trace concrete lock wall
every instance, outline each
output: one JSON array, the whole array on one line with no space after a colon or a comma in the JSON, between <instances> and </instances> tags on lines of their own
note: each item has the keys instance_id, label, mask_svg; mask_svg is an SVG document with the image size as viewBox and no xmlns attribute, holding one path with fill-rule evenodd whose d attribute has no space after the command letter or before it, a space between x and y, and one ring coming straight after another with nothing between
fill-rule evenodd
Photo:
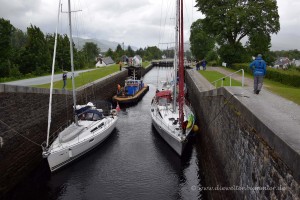
<instances>
[{"instance_id":1,"label":"concrete lock wall","mask_svg":"<svg viewBox=\"0 0 300 200\"><path fill-rule=\"evenodd\" d=\"M46 138L48 114L49 94L49 89L34 88L19 86L15 86L0 84L0 162L0 196L17 184L21 180L42 160L42 150L40 145ZM102 100L110 100L115 93L118 83L123 84L127 76L127 69L113 74L77 89L77 104L83 104L89 101ZM68 121L72 121L73 117L73 112L72 107L73 103L71 91L54 90L52 108L52 117L51 132L56 131Z\"/></svg>"},{"instance_id":2,"label":"concrete lock wall","mask_svg":"<svg viewBox=\"0 0 300 200\"><path fill-rule=\"evenodd\" d=\"M225 88L221 88L209 91L205 91L205 83L201 81L201 75L194 70L188 70L186 74L189 98L196 112L197 121L200 126L201 132L197 142L197 149L199 152L204 178L204 186L211 187L206 190L213 189L217 190L205 192L209 198L221 199L296 199L300 197L299 180L299 172L287 157L279 156L281 150L271 148L272 145L265 140L263 136L267 132L270 138L276 137L246 108ZM282 140L280 146L284 149L286 145ZM227 192L226 187L229 189Z\"/></svg>"}]
</instances>

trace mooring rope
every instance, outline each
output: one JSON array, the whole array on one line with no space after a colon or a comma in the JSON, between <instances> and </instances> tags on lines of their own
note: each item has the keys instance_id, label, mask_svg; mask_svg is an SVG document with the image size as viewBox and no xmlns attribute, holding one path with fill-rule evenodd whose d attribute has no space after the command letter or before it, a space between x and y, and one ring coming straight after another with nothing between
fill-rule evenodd
<instances>
[{"instance_id":1,"label":"mooring rope","mask_svg":"<svg viewBox=\"0 0 300 200\"><path fill-rule=\"evenodd\" d=\"M1 120L0 121L0 122L6 126L11 130L25 139L34 144L38 146L42 146L41 145L37 143L25 136L14 129L12 128L7 124Z\"/></svg>"}]
</instances>

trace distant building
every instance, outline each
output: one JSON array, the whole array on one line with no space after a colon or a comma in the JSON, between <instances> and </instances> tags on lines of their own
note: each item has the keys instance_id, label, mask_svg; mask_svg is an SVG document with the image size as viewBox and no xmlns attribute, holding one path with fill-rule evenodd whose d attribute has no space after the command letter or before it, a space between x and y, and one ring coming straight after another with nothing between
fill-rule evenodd
<instances>
[{"instance_id":1,"label":"distant building","mask_svg":"<svg viewBox=\"0 0 300 200\"><path fill-rule=\"evenodd\" d=\"M134 66L142 66L142 59L139 55L135 55L133 58L133 62Z\"/></svg>"},{"instance_id":2,"label":"distant building","mask_svg":"<svg viewBox=\"0 0 300 200\"><path fill-rule=\"evenodd\" d=\"M289 58L285 57L281 57L277 59L274 63L274 68L284 69L288 69L288 68L291 64L291 60L290 62Z\"/></svg>"},{"instance_id":3,"label":"distant building","mask_svg":"<svg viewBox=\"0 0 300 200\"><path fill-rule=\"evenodd\" d=\"M127 64L127 63L129 59L126 55L124 55L121 57L121 61L126 64Z\"/></svg>"},{"instance_id":4,"label":"distant building","mask_svg":"<svg viewBox=\"0 0 300 200\"><path fill-rule=\"evenodd\" d=\"M110 65L115 64L115 60L114 62L113 59L110 57L102 57L104 58L99 57L97 60L99 61L96 63L96 67L101 67Z\"/></svg>"},{"instance_id":5,"label":"distant building","mask_svg":"<svg viewBox=\"0 0 300 200\"><path fill-rule=\"evenodd\" d=\"M129 57L128 60L128 66L131 66L138 67L142 66L142 58L138 55L133 56L135 57Z\"/></svg>"},{"instance_id":6,"label":"distant building","mask_svg":"<svg viewBox=\"0 0 300 200\"><path fill-rule=\"evenodd\" d=\"M292 64L296 66L296 67L300 67L300 60L297 60L293 59Z\"/></svg>"}]
</instances>

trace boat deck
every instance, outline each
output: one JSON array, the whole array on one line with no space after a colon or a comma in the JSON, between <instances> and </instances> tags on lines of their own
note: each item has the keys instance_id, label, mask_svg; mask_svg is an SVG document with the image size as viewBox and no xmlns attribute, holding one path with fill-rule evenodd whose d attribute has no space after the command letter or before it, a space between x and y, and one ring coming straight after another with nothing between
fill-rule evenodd
<instances>
[{"instance_id":1,"label":"boat deck","mask_svg":"<svg viewBox=\"0 0 300 200\"><path fill-rule=\"evenodd\" d=\"M144 87L133 96L119 96L115 95L113 98L114 103L115 102L122 103L134 103L141 99L144 95L149 89L149 86L145 84Z\"/></svg>"}]
</instances>

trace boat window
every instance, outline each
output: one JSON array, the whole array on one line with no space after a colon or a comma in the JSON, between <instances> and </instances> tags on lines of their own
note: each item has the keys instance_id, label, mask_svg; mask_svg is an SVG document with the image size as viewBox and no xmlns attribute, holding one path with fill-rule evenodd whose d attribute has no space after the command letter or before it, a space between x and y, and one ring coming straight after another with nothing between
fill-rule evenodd
<instances>
[{"instance_id":1,"label":"boat window","mask_svg":"<svg viewBox=\"0 0 300 200\"><path fill-rule=\"evenodd\" d=\"M166 106L168 102L166 98L160 98L158 101L159 105L162 106Z\"/></svg>"},{"instance_id":2,"label":"boat window","mask_svg":"<svg viewBox=\"0 0 300 200\"><path fill-rule=\"evenodd\" d=\"M85 120L93 120L93 113L86 113L85 118Z\"/></svg>"},{"instance_id":3,"label":"boat window","mask_svg":"<svg viewBox=\"0 0 300 200\"><path fill-rule=\"evenodd\" d=\"M101 119L101 118L98 114L94 114L93 119L93 121L96 121Z\"/></svg>"}]
</instances>

